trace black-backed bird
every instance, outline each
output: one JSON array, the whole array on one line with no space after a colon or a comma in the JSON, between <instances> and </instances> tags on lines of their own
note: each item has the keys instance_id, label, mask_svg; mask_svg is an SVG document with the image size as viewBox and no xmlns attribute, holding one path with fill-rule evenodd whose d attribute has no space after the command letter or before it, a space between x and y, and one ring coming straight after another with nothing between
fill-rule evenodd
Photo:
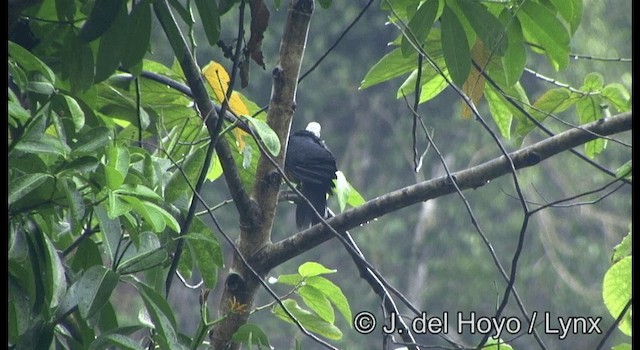
<instances>
[{"instance_id":1,"label":"black-backed bird","mask_svg":"<svg viewBox=\"0 0 640 350\"><path fill-rule=\"evenodd\" d=\"M331 194L335 186L333 180L337 178L336 174L337 168L335 158L320 138L321 125L316 122L310 122L306 129L297 131L290 135L285 160L285 170L289 178L296 183L299 191L310 201L317 212L326 217L327 196ZM297 204L296 213L296 224L299 229L304 229L321 221L306 202L301 201Z\"/></svg>"}]
</instances>

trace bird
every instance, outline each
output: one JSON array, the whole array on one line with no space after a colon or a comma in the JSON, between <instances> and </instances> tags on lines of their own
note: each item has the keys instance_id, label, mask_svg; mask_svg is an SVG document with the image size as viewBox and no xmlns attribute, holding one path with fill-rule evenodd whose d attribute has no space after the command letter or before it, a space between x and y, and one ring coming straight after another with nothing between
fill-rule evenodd
<instances>
[{"instance_id":1,"label":"bird","mask_svg":"<svg viewBox=\"0 0 640 350\"><path fill-rule=\"evenodd\" d=\"M321 127L318 122L310 122L305 129L296 131L290 135L285 158L285 174L295 183L297 188L311 203L315 209L323 218L327 218L327 196L332 194L335 188L334 181L337 177L337 167L335 158L320 137ZM309 205L304 201L299 201L296 208L296 225L298 229L305 229L320 222L320 220Z\"/></svg>"}]
</instances>

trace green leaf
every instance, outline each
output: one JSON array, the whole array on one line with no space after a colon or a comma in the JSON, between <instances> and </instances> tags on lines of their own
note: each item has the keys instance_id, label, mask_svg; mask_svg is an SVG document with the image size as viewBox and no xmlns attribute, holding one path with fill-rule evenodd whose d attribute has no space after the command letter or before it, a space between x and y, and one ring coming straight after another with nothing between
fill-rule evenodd
<instances>
[{"instance_id":1,"label":"green leaf","mask_svg":"<svg viewBox=\"0 0 640 350\"><path fill-rule=\"evenodd\" d=\"M347 323L352 327L352 314L348 300L340 288L331 281L321 276L312 276L305 279L305 284L313 287L323 293L328 299L338 310L342 315Z\"/></svg>"},{"instance_id":2,"label":"green leaf","mask_svg":"<svg viewBox=\"0 0 640 350\"><path fill-rule=\"evenodd\" d=\"M412 71L417 68L417 51L407 57L403 56L400 48L397 48L392 51L380 59L367 73L361 83L360 89L364 89L392 79Z\"/></svg>"},{"instance_id":3,"label":"green leaf","mask_svg":"<svg viewBox=\"0 0 640 350\"><path fill-rule=\"evenodd\" d=\"M26 138L17 143L14 149L28 153L39 154L50 154L65 157L69 154L70 150L67 145L62 143L60 139L47 134L43 134L39 140L30 140Z\"/></svg>"},{"instance_id":4,"label":"green leaf","mask_svg":"<svg viewBox=\"0 0 640 350\"><path fill-rule=\"evenodd\" d=\"M116 218L129 212L133 208L129 203L125 201L118 195L112 191L110 191L108 197L108 216L111 218Z\"/></svg>"},{"instance_id":5,"label":"green leaf","mask_svg":"<svg viewBox=\"0 0 640 350\"><path fill-rule=\"evenodd\" d=\"M177 220L168 212L163 208L153 203L149 202L144 202L145 206L150 210L154 210L158 212L163 217L165 225L178 234L180 231L180 226Z\"/></svg>"},{"instance_id":6,"label":"green leaf","mask_svg":"<svg viewBox=\"0 0 640 350\"><path fill-rule=\"evenodd\" d=\"M55 75L51 69L43 62L29 51L17 44L11 41L8 41L8 55L12 58L27 72L34 71L41 73L48 82L52 84L56 83Z\"/></svg>"},{"instance_id":7,"label":"green leaf","mask_svg":"<svg viewBox=\"0 0 640 350\"><path fill-rule=\"evenodd\" d=\"M102 259L102 255L96 243L93 239L84 239L78 246L72 259L71 266L72 270L77 272L81 271L85 271L93 266L100 265L100 266L104 265Z\"/></svg>"},{"instance_id":8,"label":"green leaf","mask_svg":"<svg viewBox=\"0 0 640 350\"><path fill-rule=\"evenodd\" d=\"M59 182L66 197L69 209L72 228L72 233L80 233L82 229L81 221L85 214L85 208L84 199L76 187L75 182L71 179L64 179Z\"/></svg>"},{"instance_id":9,"label":"green leaf","mask_svg":"<svg viewBox=\"0 0 640 350\"><path fill-rule=\"evenodd\" d=\"M149 232L143 232L139 237L139 246L137 250L133 251L129 250L125 257L122 260L116 271L121 274L128 274L146 270L157 266L165 261L168 257L166 252L161 245L157 235Z\"/></svg>"},{"instance_id":10,"label":"green leaf","mask_svg":"<svg viewBox=\"0 0 640 350\"><path fill-rule=\"evenodd\" d=\"M436 97L449 86L447 79L451 79L450 74L449 76L448 71L445 67L443 71L444 76L438 74L432 79L426 82L422 87L421 94L420 93L419 103L424 103Z\"/></svg>"},{"instance_id":11,"label":"green leaf","mask_svg":"<svg viewBox=\"0 0 640 350\"><path fill-rule=\"evenodd\" d=\"M12 179L9 183L8 205L12 204L29 193L35 190L49 178L54 179L51 175L43 173L36 173L32 174L28 174Z\"/></svg>"},{"instance_id":12,"label":"green leaf","mask_svg":"<svg viewBox=\"0 0 640 350\"><path fill-rule=\"evenodd\" d=\"M115 19L122 4L122 0L96 0L89 16L80 31L79 38L87 42L93 41L107 31Z\"/></svg>"},{"instance_id":13,"label":"green leaf","mask_svg":"<svg viewBox=\"0 0 640 350\"><path fill-rule=\"evenodd\" d=\"M171 175L165 189L165 200L169 203L175 205L181 209L187 209L192 196L192 192L195 185L204 160L205 154L201 149L195 149L189 154L184 162L180 166L183 171L177 170Z\"/></svg>"},{"instance_id":14,"label":"green leaf","mask_svg":"<svg viewBox=\"0 0 640 350\"><path fill-rule=\"evenodd\" d=\"M406 56L417 50L413 46L421 47L423 42L427 37L431 29L438 14L441 2L440 0L427 0L421 4L417 11L409 21L406 35L403 35L400 47L403 55Z\"/></svg>"},{"instance_id":15,"label":"green leaf","mask_svg":"<svg viewBox=\"0 0 640 350\"><path fill-rule=\"evenodd\" d=\"M124 68L130 68L141 62L145 55L150 44L151 24L151 4L149 0L144 0L136 3L129 16L127 22L128 33L124 42L126 49L121 57L121 61ZM212 0L207 2L213 3Z\"/></svg>"},{"instance_id":16,"label":"green leaf","mask_svg":"<svg viewBox=\"0 0 640 350\"><path fill-rule=\"evenodd\" d=\"M616 345L611 348L611 350L632 350L632 348L631 344L627 343L623 343Z\"/></svg>"},{"instance_id":17,"label":"green leaf","mask_svg":"<svg viewBox=\"0 0 640 350\"><path fill-rule=\"evenodd\" d=\"M337 340L342 338L342 332L334 325L325 321L319 317L312 313L299 307L295 300L287 299L282 301L287 309L307 330L318 334L330 339ZM285 312L280 305L275 305L272 311L277 317L288 323L295 323L291 319Z\"/></svg>"},{"instance_id":18,"label":"green leaf","mask_svg":"<svg viewBox=\"0 0 640 350\"><path fill-rule=\"evenodd\" d=\"M304 285L297 289L297 292L300 296L306 305L312 310L321 318L325 321L333 324L335 320L335 316L333 308L330 302L324 294L319 290L312 286Z\"/></svg>"},{"instance_id":19,"label":"green leaf","mask_svg":"<svg viewBox=\"0 0 640 350\"><path fill-rule=\"evenodd\" d=\"M248 344L250 340L251 342L259 347L262 346L266 346L267 348L271 348L266 333L258 326L254 324L250 323L246 323L241 326L238 329L232 336L232 341L239 343ZM251 349L251 347L248 348Z\"/></svg>"},{"instance_id":20,"label":"green leaf","mask_svg":"<svg viewBox=\"0 0 640 350\"><path fill-rule=\"evenodd\" d=\"M59 255L53 244L46 235L42 234L39 238L44 241L47 256L44 274L44 282L47 298L49 301L49 308L53 308L57 307L64 296L67 289L67 283L65 277L65 270Z\"/></svg>"},{"instance_id":21,"label":"green leaf","mask_svg":"<svg viewBox=\"0 0 640 350\"><path fill-rule=\"evenodd\" d=\"M207 288L214 288L218 278L218 269L224 265L222 251L220 244L211 228L203 222L199 218L195 218L190 228L190 232L184 236L185 239L194 260L194 262L201 274Z\"/></svg>"},{"instance_id":22,"label":"green leaf","mask_svg":"<svg viewBox=\"0 0 640 350\"><path fill-rule=\"evenodd\" d=\"M66 37L61 50L61 75L64 80L68 78L70 85L70 89L72 93L84 91L90 88L93 84L95 72L94 57L92 49L88 43L82 41L70 30ZM102 0L106 2L111 0ZM113 1L114 3L119 1Z\"/></svg>"},{"instance_id":23,"label":"green leaf","mask_svg":"<svg viewBox=\"0 0 640 350\"><path fill-rule=\"evenodd\" d=\"M613 250L612 261L614 264L626 257L631 256L632 250L632 236L630 231L617 246L615 246Z\"/></svg>"},{"instance_id":24,"label":"green leaf","mask_svg":"<svg viewBox=\"0 0 640 350\"><path fill-rule=\"evenodd\" d=\"M77 283L75 291L78 302L78 308L82 317L86 319L90 317L100 310L108 301L118 282L118 275L114 272L100 265L95 265L85 272Z\"/></svg>"},{"instance_id":25,"label":"green leaf","mask_svg":"<svg viewBox=\"0 0 640 350\"><path fill-rule=\"evenodd\" d=\"M563 18L570 26L571 33L575 33L576 30L580 22L582 14L582 0L549 0L558 11Z\"/></svg>"},{"instance_id":26,"label":"green leaf","mask_svg":"<svg viewBox=\"0 0 640 350\"><path fill-rule=\"evenodd\" d=\"M467 79L471 66L471 58L469 45L465 31L454 11L448 5L444 7L441 19L442 42L443 54L451 78L456 85L462 86Z\"/></svg>"},{"instance_id":27,"label":"green leaf","mask_svg":"<svg viewBox=\"0 0 640 350\"><path fill-rule=\"evenodd\" d=\"M161 232L165 229L166 225L165 216L161 212L159 207L149 202L139 200L138 198L126 195L122 195L121 198L131 205L134 210L138 213L151 228L155 232Z\"/></svg>"},{"instance_id":28,"label":"green leaf","mask_svg":"<svg viewBox=\"0 0 640 350\"><path fill-rule=\"evenodd\" d=\"M506 87L512 86L519 81L524 69L526 62L526 53L521 25L517 17L512 17L511 13L505 9L501 14L499 18L506 26L508 23L507 32L507 40L508 44L505 54L501 58L503 73Z\"/></svg>"},{"instance_id":29,"label":"green leaf","mask_svg":"<svg viewBox=\"0 0 640 350\"><path fill-rule=\"evenodd\" d=\"M620 112L626 112L631 110L631 99L630 94L626 88L621 84L617 83L613 83L605 86L602 90L602 96L616 108Z\"/></svg>"},{"instance_id":30,"label":"green leaf","mask_svg":"<svg viewBox=\"0 0 640 350\"><path fill-rule=\"evenodd\" d=\"M115 145L111 143L108 146L106 150L106 158L105 175L108 187L113 190L119 189L123 184L129 170L130 164L130 156L127 148L120 145Z\"/></svg>"},{"instance_id":31,"label":"green leaf","mask_svg":"<svg viewBox=\"0 0 640 350\"><path fill-rule=\"evenodd\" d=\"M566 89L561 88L557 88L546 91L534 104L535 108L545 112L557 114L566 110L574 104L578 102L580 99L577 95L572 93ZM537 120L541 121L545 119L547 114L539 114L535 116Z\"/></svg>"},{"instance_id":32,"label":"green leaf","mask_svg":"<svg viewBox=\"0 0 640 350\"><path fill-rule=\"evenodd\" d=\"M347 205L354 207L360 206L365 203L365 200L355 188L353 188L344 175L341 171L336 171L337 178L334 182L336 186L334 192L338 201L341 211L344 211Z\"/></svg>"},{"instance_id":33,"label":"green leaf","mask_svg":"<svg viewBox=\"0 0 640 350\"><path fill-rule=\"evenodd\" d=\"M220 13L217 7L216 2L207 0L196 0L195 3L199 13L201 20L202 26L204 30L208 42L210 46L216 46L218 40L220 35L221 28L220 17Z\"/></svg>"},{"instance_id":34,"label":"green leaf","mask_svg":"<svg viewBox=\"0 0 640 350\"><path fill-rule=\"evenodd\" d=\"M220 160L217 154L217 152L214 156L210 166L210 168L207 174L207 180L210 181L214 181L222 175L223 171L223 169L221 165Z\"/></svg>"},{"instance_id":35,"label":"green leaf","mask_svg":"<svg viewBox=\"0 0 640 350\"><path fill-rule=\"evenodd\" d=\"M602 117L602 110L596 98L594 97L587 97L579 100L576 105L579 118L582 124L596 121ZM585 153L588 157L593 158L603 150L606 148L606 139L599 138L594 140L590 141L585 144Z\"/></svg>"},{"instance_id":36,"label":"green leaf","mask_svg":"<svg viewBox=\"0 0 640 350\"><path fill-rule=\"evenodd\" d=\"M280 283L288 285L295 286L300 285L304 279L303 277L298 274L286 274L284 275L279 275L277 279L277 283Z\"/></svg>"},{"instance_id":37,"label":"green leaf","mask_svg":"<svg viewBox=\"0 0 640 350\"><path fill-rule=\"evenodd\" d=\"M319 263L315 262L306 262L298 267L298 272L302 277L306 277L315 276L326 274L331 274L337 272L337 270L328 269Z\"/></svg>"},{"instance_id":38,"label":"green leaf","mask_svg":"<svg viewBox=\"0 0 640 350\"><path fill-rule=\"evenodd\" d=\"M601 74L595 72L591 72L585 76L583 86L582 84L581 90L589 92L596 92L602 90L604 83L604 79Z\"/></svg>"},{"instance_id":39,"label":"green leaf","mask_svg":"<svg viewBox=\"0 0 640 350\"><path fill-rule=\"evenodd\" d=\"M513 115L508 106L508 102L489 84L486 84L484 88L484 96L487 101L491 115L501 134L504 138L509 139L511 135L510 134Z\"/></svg>"},{"instance_id":40,"label":"green leaf","mask_svg":"<svg viewBox=\"0 0 640 350\"><path fill-rule=\"evenodd\" d=\"M91 156L95 156L96 151L105 147L111 138L111 131L108 127L100 127L92 128L86 132L80 133L77 141L71 145L72 147L72 156L81 156L86 155Z\"/></svg>"},{"instance_id":41,"label":"green leaf","mask_svg":"<svg viewBox=\"0 0 640 350\"><path fill-rule=\"evenodd\" d=\"M448 86L443 76L430 65L424 62L422 66L422 70L420 78L421 80L421 94L420 103L426 102L421 98L427 94L431 95L429 99L430 99L436 96ZM418 69L414 69L398 90L396 94L396 98L400 99L415 91L416 83L418 76ZM446 77L450 79L445 63L444 58L442 56L433 59L435 64L442 70Z\"/></svg>"},{"instance_id":42,"label":"green leaf","mask_svg":"<svg viewBox=\"0 0 640 350\"><path fill-rule=\"evenodd\" d=\"M565 68L569 61L569 35L563 24L556 18L554 13L542 5L532 1L525 1L516 15L522 24L525 39L530 41L542 47L551 61L555 69L558 70Z\"/></svg>"},{"instance_id":43,"label":"green leaf","mask_svg":"<svg viewBox=\"0 0 640 350\"><path fill-rule=\"evenodd\" d=\"M84 126L85 122L85 115L82 109L76 100L70 96L61 94L59 94L62 103L65 108L65 113L66 111L68 117L70 117L73 123L76 132L80 130Z\"/></svg>"},{"instance_id":44,"label":"green leaf","mask_svg":"<svg viewBox=\"0 0 640 350\"><path fill-rule=\"evenodd\" d=\"M103 245L108 256L111 262L114 262L118 243L122 235L122 228L118 219L109 217L104 203L94 206L94 211L97 217L100 226L100 230L103 236Z\"/></svg>"},{"instance_id":45,"label":"green leaf","mask_svg":"<svg viewBox=\"0 0 640 350\"><path fill-rule=\"evenodd\" d=\"M152 322L155 329L162 338L172 348L178 347L178 344L176 328L176 321L171 308L164 297L154 290L140 281L132 280L133 286L139 291Z\"/></svg>"},{"instance_id":46,"label":"green leaf","mask_svg":"<svg viewBox=\"0 0 640 350\"><path fill-rule=\"evenodd\" d=\"M258 135L266 147L273 156L277 156L279 154L281 147L278 136L269 126L266 122L260 120L255 118L245 118L251 125L253 129Z\"/></svg>"},{"instance_id":47,"label":"green leaf","mask_svg":"<svg viewBox=\"0 0 640 350\"><path fill-rule=\"evenodd\" d=\"M121 6L115 19L112 26L104 33L100 40L96 55L96 69L94 81L96 83L101 82L113 74L120 64L121 58L129 50L125 50L127 47L125 38L128 36L127 17L128 19L126 6Z\"/></svg>"},{"instance_id":48,"label":"green leaf","mask_svg":"<svg viewBox=\"0 0 640 350\"><path fill-rule=\"evenodd\" d=\"M471 25L476 32L478 36L489 50L496 55L502 56L506 53L507 45L507 35L506 30L501 22L483 6L480 2L472 0L462 0L457 2L460 8Z\"/></svg>"},{"instance_id":49,"label":"green leaf","mask_svg":"<svg viewBox=\"0 0 640 350\"><path fill-rule=\"evenodd\" d=\"M27 90L33 92L37 94L47 95L47 96L52 94L55 92L55 88L51 83L47 82L33 81L29 81L27 84Z\"/></svg>"},{"instance_id":50,"label":"green leaf","mask_svg":"<svg viewBox=\"0 0 640 350\"><path fill-rule=\"evenodd\" d=\"M605 305L614 319L617 319L627 303L631 300L631 286L632 276L631 272L632 260L632 256L627 256L616 263L607 271L604 277L602 293ZM631 336L631 308L629 308L618 327L625 335Z\"/></svg>"},{"instance_id":51,"label":"green leaf","mask_svg":"<svg viewBox=\"0 0 640 350\"><path fill-rule=\"evenodd\" d=\"M133 184L124 184L118 188L115 192L119 194L135 196L142 199L147 199L162 202L163 198L155 192L149 188L143 185L137 184L131 185Z\"/></svg>"}]
</instances>

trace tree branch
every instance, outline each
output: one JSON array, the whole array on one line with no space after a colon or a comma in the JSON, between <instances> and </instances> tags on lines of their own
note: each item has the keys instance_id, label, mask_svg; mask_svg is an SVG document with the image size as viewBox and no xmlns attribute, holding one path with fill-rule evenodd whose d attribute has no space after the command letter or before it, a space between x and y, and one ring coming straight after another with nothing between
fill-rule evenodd
<instances>
[{"instance_id":1,"label":"tree branch","mask_svg":"<svg viewBox=\"0 0 640 350\"><path fill-rule=\"evenodd\" d=\"M455 186L444 176L399 189L372 200L361 206L347 211L326 221L338 231L343 231L360 225L382 216L413 204L440 197L455 192ZM632 122L632 111L586 124L579 129L572 129L509 154L516 169L532 166L546 159L597 138L594 134L606 136L630 130ZM321 225L316 225L304 231L266 247L252 258L253 266L264 266L265 272L311 249L333 237L326 228ZM460 190L480 187L489 181L511 172L509 161L503 155L474 167L453 173Z\"/></svg>"},{"instance_id":2,"label":"tree branch","mask_svg":"<svg viewBox=\"0 0 640 350\"><path fill-rule=\"evenodd\" d=\"M273 71L273 84L267 121L268 125L278 135L282 150L275 158L278 165L282 168L292 118L295 108L295 98L299 73L310 21L314 8L314 0L289 0L288 15L280 48L280 56L279 63ZM281 179L270 159L264 155L259 158L252 194L254 208L257 212L256 220L240 223L240 235L237 245L242 256L249 257L270 243L272 226L274 219ZM249 310L260 281L242 259L236 254L231 267L231 272L227 278L220 304L220 314L227 315L225 319L214 327L211 334L211 343L215 349L238 348L238 344L231 344L231 337L241 325L245 324L249 316L248 312L237 312L239 304L243 310ZM251 265L255 270L259 265Z\"/></svg>"}]
</instances>

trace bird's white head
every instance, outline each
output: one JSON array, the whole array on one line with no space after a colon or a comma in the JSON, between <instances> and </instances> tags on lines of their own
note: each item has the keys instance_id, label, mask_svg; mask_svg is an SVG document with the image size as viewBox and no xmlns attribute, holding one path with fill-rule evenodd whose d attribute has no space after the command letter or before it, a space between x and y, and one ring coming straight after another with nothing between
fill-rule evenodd
<instances>
[{"instance_id":1,"label":"bird's white head","mask_svg":"<svg viewBox=\"0 0 640 350\"><path fill-rule=\"evenodd\" d=\"M321 129L321 125L319 123L315 122L310 122L305 129L315 135L316 137L320 138Z\"/></svg>"}]
</instances>

